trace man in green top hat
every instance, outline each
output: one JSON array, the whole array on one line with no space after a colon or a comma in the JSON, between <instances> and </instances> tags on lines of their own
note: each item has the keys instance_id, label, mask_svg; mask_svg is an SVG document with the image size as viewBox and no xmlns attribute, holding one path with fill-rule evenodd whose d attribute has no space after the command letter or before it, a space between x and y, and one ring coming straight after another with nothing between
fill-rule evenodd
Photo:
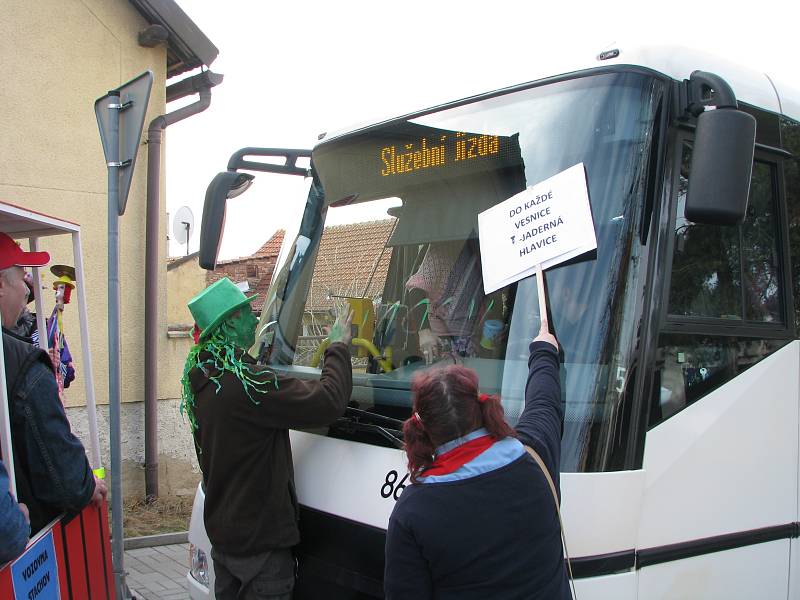
<instances>
[{"instance_id":1,"label":"man in green top hat","mask_svg":"<svg viewBox=\"0 0 800 600\"><path fill-rule=\"evenodd\" d=\"M342 415L353 390L349 348L352 314L340 314L333 327L319 380L301 380L280 375L257 363L246 351L254 344L257 321L249 305L256 296L247 297L232 281L223 277L187 303L199 332L198 343L190 350L184 370L182 408L190 422L205 487L204 523L212 546L216 599L251 598L290 599L294 585L294 561L291 548L299 542L298 514L288 428L324 427Z\"/></svg>"}]
</instances>

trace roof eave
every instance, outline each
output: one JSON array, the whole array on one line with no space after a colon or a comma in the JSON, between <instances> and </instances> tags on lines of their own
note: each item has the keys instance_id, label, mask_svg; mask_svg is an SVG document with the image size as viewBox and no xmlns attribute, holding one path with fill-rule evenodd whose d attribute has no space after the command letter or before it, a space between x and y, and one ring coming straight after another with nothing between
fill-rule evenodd
<instances>
[{"instance_id":1,"label":"roof eave","mask_svg":"<svg viewBox=\"0 0 800 600\"><path fill-rule=\"evenodd\" d=\"M129 0L139 13L152 25L160 25L168 31L167 46L167 78L172 77L202 66L210 66L218 55L219 50L203 32L173 0Z\"/></svg>"}]
</instances>

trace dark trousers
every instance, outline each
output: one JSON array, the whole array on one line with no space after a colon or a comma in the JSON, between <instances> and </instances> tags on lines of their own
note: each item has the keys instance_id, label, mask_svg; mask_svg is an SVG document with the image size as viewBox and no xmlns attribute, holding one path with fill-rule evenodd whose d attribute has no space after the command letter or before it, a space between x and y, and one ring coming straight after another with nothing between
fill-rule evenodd
<instances>
[{"instance_id":1,"label":"dark trousers","mask_svg":"<svg viewBox=\"0 0 800 600\"><path fill-rule=\"evenodd\" d=\"M295 581L295 562L291 549L277 549L264 553L244 557L234 556L218 552L212 548L211 555L214 564L215 578L214 592L217 600L291 600Z\"/></svg>"}]
</instances>

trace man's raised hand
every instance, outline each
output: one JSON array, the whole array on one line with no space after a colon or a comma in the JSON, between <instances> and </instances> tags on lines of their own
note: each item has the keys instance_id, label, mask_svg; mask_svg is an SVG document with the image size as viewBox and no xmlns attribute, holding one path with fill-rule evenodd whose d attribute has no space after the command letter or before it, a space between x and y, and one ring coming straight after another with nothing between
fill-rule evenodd
<instances>
[{"instance_id":1,"label":"man's raised hand","mask_svg":"<svg viewBox=\"0 0 800 600\"><path fill-rule=\"evenodd\" d=\"M351 327L353 316L353 311L348 305L339 308L337 312L337 318L330 331L329 338L331 343L341 342L345 344L349 344L352 337Z\"/></svg>"}]
</instances>

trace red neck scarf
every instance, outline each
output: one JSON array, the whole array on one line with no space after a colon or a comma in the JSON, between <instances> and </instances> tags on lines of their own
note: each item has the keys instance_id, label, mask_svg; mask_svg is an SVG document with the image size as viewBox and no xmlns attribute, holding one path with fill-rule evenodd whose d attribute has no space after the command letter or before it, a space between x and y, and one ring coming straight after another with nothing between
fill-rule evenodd
<instances>
[{"instance_id":1,"label":"red neck scarf","mask_svg":"<svg viewBox=\"0 0 800 600\"><path fill-rule=\"evenodd\" d=\"M493 437L487 434L464 443L453 449L439 455L435 459L432 465L421 474L422 477L441 475L445 475L453 472L479 455L491 446L495 441Z\"/></svg>"}]
</instances>

